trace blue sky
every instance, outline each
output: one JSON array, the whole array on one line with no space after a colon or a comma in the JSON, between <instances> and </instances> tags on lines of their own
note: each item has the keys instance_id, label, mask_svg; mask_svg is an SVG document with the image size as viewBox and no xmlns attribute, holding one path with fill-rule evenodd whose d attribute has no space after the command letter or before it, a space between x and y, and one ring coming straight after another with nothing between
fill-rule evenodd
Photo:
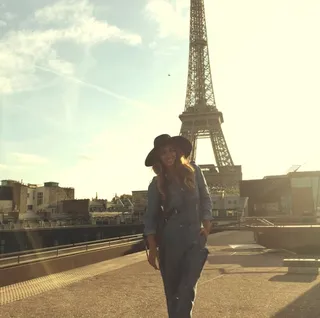
<instances>
[{"instance_id":1,"label":"blue sky","mask_svg":"<svg viewBox=\"0 0 320 318\"><path fill-rule=\"evenodd\" d=\"M96 196L111 198L114 193L123 193L146 188L152 175L151 171L144 167L144 159L151 147L155 136L164 132L178 135L180 127L179 114L183 111L187 77L189 0L96 0L50 1L36 0L25 2L13 0L3 2L0 14L0 177L41 184L46 181L58 181L63 186L74 186L78 198ZM258 0L205 0L212 72L217 107L225 114L223 128L234 162L243 165L244 178L260 178L267 174L284 173L292 164L304 164L304 169L319 169L320 150L317 144L317 128L319 124L319 101L320 48L318 42L320 1L271 0L267 2ZM206 140L199 144L198 163L214 163L213 153Z\"/></svg>"}]
</instances>

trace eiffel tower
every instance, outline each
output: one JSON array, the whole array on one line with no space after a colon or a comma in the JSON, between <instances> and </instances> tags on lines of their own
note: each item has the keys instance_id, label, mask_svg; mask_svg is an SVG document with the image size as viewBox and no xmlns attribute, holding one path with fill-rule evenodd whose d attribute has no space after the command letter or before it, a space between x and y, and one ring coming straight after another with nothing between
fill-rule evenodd
<instances>
[{"instance_id":1,"label":"eiffel tower","mask_svg":"<svg viewBox=\"0 0 320 318\"><path fill-rule=\"evenodd\" d=\"M209 56L205 15L204 0L190 0L190 24L189 47L189 62L186 98L184 111L179 117L182 123L181 126L180 134L190 140L193 146L193 150L190 156L191 161L196 161L197 141L200 138L210 138L216 165L212 164L200 165L209 186L223 188L238 187L239 182L242 178L241 166L234 165L233 161L224 136L221 125L224 121L222 112L219 111L216 106L213 88Z\"/></svg>"}]
</instances>

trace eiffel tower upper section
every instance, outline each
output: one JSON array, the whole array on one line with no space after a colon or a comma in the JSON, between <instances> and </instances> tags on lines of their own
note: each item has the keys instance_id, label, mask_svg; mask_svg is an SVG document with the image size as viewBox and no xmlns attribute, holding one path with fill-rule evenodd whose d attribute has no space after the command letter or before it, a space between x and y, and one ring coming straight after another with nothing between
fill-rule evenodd
<instances>
[{"instance_id":1,"label":"eiffel tower upper section","mask_svg":"<svg viewBox=\"0 0 320 318\"><path fill-rule=\"evenodd\" d=\"M195 160L197 138L206 137L211 139L212 146L217 165L218 167L229 166L234 166L233 162L224 137L221 127L223 120L223 116L216 106L212 81L208 46L205 13L204 0L190 0L190 28L188 78L185 108L184 112L179 116L182 122L180 134L188 138L193 144L193 152L190 159Z\"/></svg>"},{"instance_id":2,"label":"eiffel tower upper section","mask_svg":"<svg viewBox=\"0 0 320 318\"><path fill-rule=\"evenodd\" d=\"M181 126L180 134L192 141L193 149L189 159L196 160L197 139L202 138L210 138L214 156L218 170L211 164L203 166L206 170L207 180L209 184L235 185L242 177L241 166L235 166L231 157L222 129L221 125L224 121L222 112L219 111L216 106L211 73L205 15L204 0L190 0L190 28L189 51L188 79L185 106L184 112L179 117L182 123Z\"/></svg>"},{"instance_id":3,"label":"eiffel tower upper section","mask_svg":"<svg viewBox=\"0 0 320 318\"><path fill-rule=\"evenodd\" d=\"M185 107L185 111L190 111L193 107L201 109L203 111L217 111L214 94L211 73L209 54L207 36L204 0L191 0L190 11L190 23L189 46L189 56L188 79Z\"/></svg>"}]
</instances>

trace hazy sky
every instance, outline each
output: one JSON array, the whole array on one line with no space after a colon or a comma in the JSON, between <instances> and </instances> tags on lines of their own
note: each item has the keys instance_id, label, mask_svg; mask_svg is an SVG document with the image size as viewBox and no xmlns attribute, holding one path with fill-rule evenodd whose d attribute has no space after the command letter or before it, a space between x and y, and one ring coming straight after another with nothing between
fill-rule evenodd
<instances>
[{"instance_id":1,"label":"hazy sky","mask_svg":"<svg viewBox=\"0 0 320 318\"><path fill-rule=\"evenodd\" d=\"M63 186L74 186L77 198L96 196L111 198L114 193L129 193L133 190L146 189L152 176L150 169L144 167L144 159L153 144L154 137L161 133L178 134L180 129L179 114L184 110L188 60L189 0L76 0L72 1L32 0L28 1L4 0L0 12L0 179L10 178L40 184L46 181L57 181ZM294 164L304 164L303 169L320 169L320 152L317 134L319 123L320 46L319 42L320 18L320 0L205 0L212 74L217 106L224 114L223 130L234 162L243 165L244 179L259 178L265 175L283 173ZM198 163L215 163L209 141L198 144Z\"/></svg>"}]
</instances>

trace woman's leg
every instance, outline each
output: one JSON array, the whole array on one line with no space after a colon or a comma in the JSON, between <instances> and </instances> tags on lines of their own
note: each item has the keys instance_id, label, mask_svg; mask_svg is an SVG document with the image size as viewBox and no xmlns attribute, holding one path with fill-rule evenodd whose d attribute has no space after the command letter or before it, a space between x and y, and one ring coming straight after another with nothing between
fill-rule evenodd
<instances>
[{"instance_id":1,"label":"woman's leg","mask_svg":"<svg viewBox=\"0 0 320 318\"><path fill-rule=\"evenodd\" d=\"M181 279L181 274L180 263L178 258L171 255L164 255L164 253L160 253L160 269L163 282L166 299L168 312L168 318L176 318L177 294ZM181 260L181 255L180 258Z\"/></svg>"},{"instance_id":2,"label":"woman's leg","mask_svg":"<svg viewBox=\"0 0 320 318\"><path fill-rule=\"evenodd\" d=\"M177 284L173 281L169 279L164 276L163 278L162 276L163 281L165 294L166 298L168 315L169 318L176 318L176 314L175 316L176 310L176 302L177 304L176 298Z\"/></svg>"},{"instance_id":3,"label":"woman's leg","mask_svg":"<svg viewBox=\"0 0 320 318\"><path fill-rule=\"evenodd\" d=\"M208 254L208 250L205 248L200 248L196 245L186 253L183 263L180 282L178 287L177 294L177 300L175 308L175 318L185 318L192 317L192 312L196 294L197 283L201 275L202 270L205 263L207 259Z\"/></svg>"},{"instance_id":4,"label":"woman's leg","mask_svg":"<svg viewBox=\"0 0 320 318\"><path fill-rule=\"evenodd\" d=\"M169 318L174 318L175 308L175 298L178 286L178 277L177 273L175 273L174 269L175 267L173 263L171 262L174 261L167 256L169 255L165 255L164 250L160 250L159 256L160 258L160 270L162 278L164 289L166 299L168 315Z\"/></svg>"}]
</instances>

